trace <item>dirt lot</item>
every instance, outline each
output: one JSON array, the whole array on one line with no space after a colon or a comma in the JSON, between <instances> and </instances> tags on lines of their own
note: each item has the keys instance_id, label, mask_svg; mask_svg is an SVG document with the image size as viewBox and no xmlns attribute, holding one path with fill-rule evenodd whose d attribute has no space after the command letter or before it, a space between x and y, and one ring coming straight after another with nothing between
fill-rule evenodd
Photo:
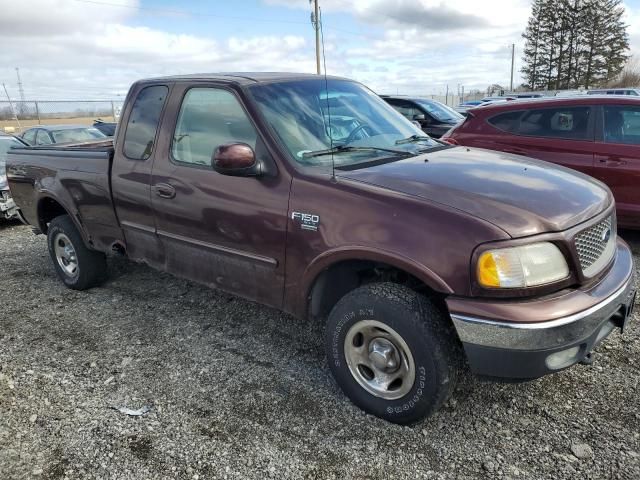
<instances>
[{"instance_id":1,"label":"dirt lot","mask_svg":"<svg viewBox=\"0 0 640 480\"><path fill-rule=\"evenodd\" d=\"M616 333L600 348L594 366L580 366L531 383L515 385L481 383L469 377L459 388L452 400L435 416L414 427L399 427L362 413L341 394L330 376L321 346L322 325L298 321L281 313L122 261L110 261L111 279L103 287L80 293L65 289L56 279L47 254L44 236L34 237L26 226L3 224L0 235L0 479L45 478L155 479L256 478L334 478L338 479L495 478L558 479L640 478L640 319L638 313L624 338ZM144 417L128 417L113 407L153 407ZM622 232L635 248L636 260L640 265L640 233Z\"/></svg>"}]
</instances>

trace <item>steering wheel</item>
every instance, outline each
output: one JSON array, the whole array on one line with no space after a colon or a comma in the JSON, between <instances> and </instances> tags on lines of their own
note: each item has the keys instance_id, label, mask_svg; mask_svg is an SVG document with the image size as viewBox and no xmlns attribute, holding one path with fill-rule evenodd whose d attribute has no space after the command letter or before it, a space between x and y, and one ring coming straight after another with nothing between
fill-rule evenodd
<instances>
[{"instance_id":1,"label":"steering wheel","mask_svg":"<svg viewBox=\"0 0 640 480\"><path fill-rule=\"evenodd\" d=\"M366 123L358 125L354 130L350 132L344 143L344 145L348 145L352 142L354 141L355 137L359 132L364 131L368 129L370 133L373 133L373 129L367 124Z\"/></svg>"}]
</instances>

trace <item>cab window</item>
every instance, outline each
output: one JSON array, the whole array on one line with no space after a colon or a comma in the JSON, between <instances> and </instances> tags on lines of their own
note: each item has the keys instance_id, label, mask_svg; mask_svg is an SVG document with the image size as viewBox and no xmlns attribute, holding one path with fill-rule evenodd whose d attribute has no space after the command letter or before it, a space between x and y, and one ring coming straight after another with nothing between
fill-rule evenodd
<instances>
[{"instance_id":1,"label":"cab window","mask_svg":"<svg viewBox=\"0 0 640 480\"><path fill-rule=\"evenodd\" d=\"M41 129L37 131L37 132L35 141L36 145L47 145L52 143L51 139L48 132L44 130Z\"/></svg>"},{"instance_id":2,"label":"cab window","mask_svg":"<svg viewBox=\"0 0 640 480\"><path fill-rule=\"evenodd\" d=\"M401 114L406 118L410 120L414 120L417 115L425 115L421 111L409 102L401 102L389 101L390 105L397 111Z\"/></svg>"},{"instance_id":3,"label":"cab window","mask_svg":"<svg viewBox=\"0 0 640 480\"><path fill-rule=\"evenodd\" d=\"M27 142L30 145L34 145L35 143L36 129L32 129L25 132L22 137L26 143Z\"/></svg>"},{"instance_id":4,"label":"cab window","mask_svg":"<svg viewBox=\"0 0 640 480\"><path fill-rule=\"evenodd\" d=\"M211 166L213 152L218 146L228 143L245 143L255 150L257 134L255 129L235 95L225 89L208 88L193 88L188 91L183 100L172 141L171 151L173 160L179 163L204 166Z\"/></svg>"},{"instance_id":5,"label":"cab window","mask_svg":"<svg viewBox=\"0 0 640 480\"><path fill-rule=\"evenodd\" d=\"M156 136L162 110L165 103L168 92L167 86L150 86L142 89L138 94L134 102L127 124L125 135L123 151L125 156L134 160L146 160L151 156Z\"/></svg>"}]
</instances>

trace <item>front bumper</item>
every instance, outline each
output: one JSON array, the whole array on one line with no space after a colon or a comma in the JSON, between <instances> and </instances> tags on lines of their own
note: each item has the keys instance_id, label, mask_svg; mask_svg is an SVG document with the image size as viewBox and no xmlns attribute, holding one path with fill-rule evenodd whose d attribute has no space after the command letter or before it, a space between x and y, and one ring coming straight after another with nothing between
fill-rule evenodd
<instances>
[{"instance_id":1,"label":"front bumper","mask_svg":"<svg viewBox=\"0 0 640 480\"><path fill-rule=\"evenodd\" d=\"M584 290L578 289L568 291L555 296L536 299L508 301L474 299L450 297L447 301L452 320L463 345L471 370L478 375L516 379L533 379L566 368L582 360L605 338L617 327L622 328L630 317L635 301L634 269L631 251L623 241L619 240L614 264L604 278L596 285Z\"/></svg>"}]
</instances>

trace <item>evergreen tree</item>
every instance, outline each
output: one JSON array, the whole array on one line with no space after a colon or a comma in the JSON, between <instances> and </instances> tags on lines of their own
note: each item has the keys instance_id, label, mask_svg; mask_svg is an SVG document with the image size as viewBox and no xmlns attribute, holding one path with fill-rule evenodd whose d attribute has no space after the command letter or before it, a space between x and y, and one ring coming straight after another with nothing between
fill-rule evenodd
<instances>
[{"instance_id":1,"label":"evergreen tree","mask_svg":"<svg viewBox=\"0 0 640 480\"><path fill-rule=\"evenodd\" d=\"M525 40L523 75L527 86L532 89L549 90L580 88L587 88L606 84L618 76L624 67L629 46L626 26L622 19L624 12L621 0L534 0L528 24L523 36Z\"/></svg>"},{"instance_id":2,"label":"evergreen tree","mask_svg":"<svg viewBox=\"0 0 640 480\"><path fill-rule=\"evenodd\" d=\"M539 52L541 40L541 22L540 15L541 5L544 0L534 0L532 8L532 13L528 21L527 27L523 37L526 41L524 50L525 64L522 69L526 87L532 89L538 88L540 81L540 54Z\"/></svg>"}]
</instances>

